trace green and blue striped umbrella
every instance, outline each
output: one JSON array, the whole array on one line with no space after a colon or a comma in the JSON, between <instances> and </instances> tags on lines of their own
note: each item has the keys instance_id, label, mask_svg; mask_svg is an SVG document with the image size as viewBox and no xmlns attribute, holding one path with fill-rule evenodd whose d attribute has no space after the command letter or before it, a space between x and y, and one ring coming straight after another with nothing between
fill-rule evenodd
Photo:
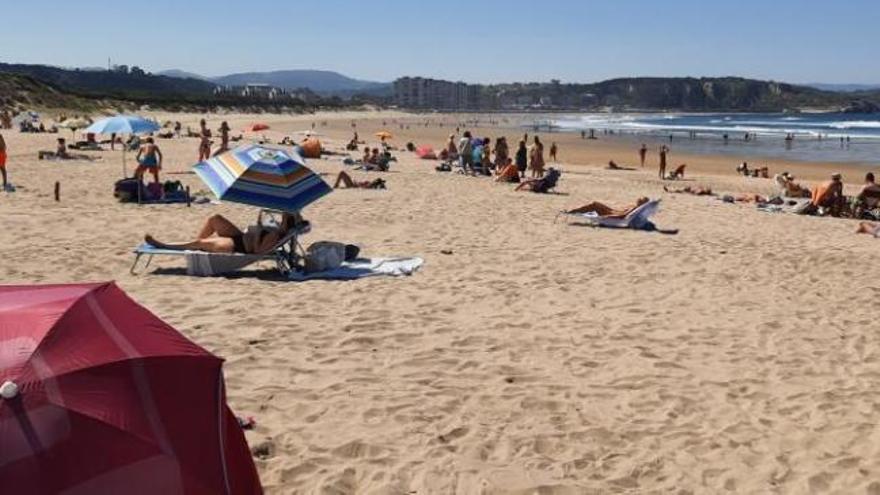
<instances>
[{"instance_id":1,"label":"green and blue striped umbrella","mask_svg":"<svg viewBox=\"0 0 880 495\"><path fill-rule=\"evenodd\" d=\"M289 212L296 212L332 191L328 184L305 165L304 161L297 153L256 145L244 145L195 165L193 169L219 199L270 209Z\"/></svg>"}]
</instances>

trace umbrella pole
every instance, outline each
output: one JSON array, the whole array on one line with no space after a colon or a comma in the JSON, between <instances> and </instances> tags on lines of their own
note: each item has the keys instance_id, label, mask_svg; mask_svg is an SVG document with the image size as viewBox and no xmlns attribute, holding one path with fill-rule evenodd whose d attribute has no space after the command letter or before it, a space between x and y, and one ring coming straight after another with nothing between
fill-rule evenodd
<instances>
[{"instance_id":1,"label":"umbrella pole","mask_svg":"<svg viewBox=\"0 0 880 495\"><path fill-rule=\"evenodd\" d=\"M123 145L122 154L122 163L123 179L127 178L126 165L126 152L125 145Z\"/></svg>"}]
</instances>

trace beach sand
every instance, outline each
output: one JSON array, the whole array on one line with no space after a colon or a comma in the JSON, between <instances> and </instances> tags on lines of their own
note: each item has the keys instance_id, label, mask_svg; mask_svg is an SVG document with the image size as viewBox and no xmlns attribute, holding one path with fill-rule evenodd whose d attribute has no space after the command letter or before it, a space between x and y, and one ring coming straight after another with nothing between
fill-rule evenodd
<instances>
[{"instance_id":1,"label":"beach sand","mask_svg":"<svg viewBox=\"0 0 880 495\"><path fill-rule=\"evenodd\" d=\"M210 351L224 357L228 397L235 412L258 423L247 435L250 446L263 445L270 454L256 460L267 493L447 494L452 493L880 493L880 337L877 333L878 240L853 234L854 221L761 213L753 205L725 204L712 198L664 194L653 167L628 173L600 169L610 159L633 166L636 150L619 141L580 142L579 136L544 136L544 142L559 141L565 172L556 195L514 193L511 186L432 170L435 165L402 151L387 179L388 191L339 190L304 211L315 227L304 241L335 240L359 244L365 256L421 255L427 262L414 277L299 283L280 282L269 266L229 278L192 278L181 274L181 261L157 259L145 275L130 276L131 252L147 232L171 241L191 238L205 217L219 212L243 226L254 219L254 209L232 204L141 206L116 203L110 192L121 174L120 153L102 152L97 162L38 162L37 149L52 149L55 136L4 132L10 149L9 172L18 192L0 195L0 281L7 284L114 280L134 298ZM271 124L270 138L316 126L336 150L350 137L352 117L364 139L386 125L398 139L441 147L450 127L415 127L424 117L385 113L302 116L210 115L212 129L226 118L235 130L258 120ZM626 206L640 196L663 198L658 226L682 229L678 236L577 227L556 218L558 211L595 200ZM732 176L737 159L672 155L671 163L688 162L688 185L708 185L720 192L771 192L771 180ZM164 179L180 179L196 192L207 189L189 171L197 152L196 139L158 140L167 160ZM825 177L832 167L859 183L864 168L773 162L807 179ZM339 156L309 162L330 180L343 168ZM162 115L195 127L199 115ZM53 184L61 183L61 202L53 201ZM398 118L406 118L411 128L400 131ZM477 129L477 134L499 135L500 130ZM357 180L374 176L353 171Z\"/></svg>"}]
</instances>

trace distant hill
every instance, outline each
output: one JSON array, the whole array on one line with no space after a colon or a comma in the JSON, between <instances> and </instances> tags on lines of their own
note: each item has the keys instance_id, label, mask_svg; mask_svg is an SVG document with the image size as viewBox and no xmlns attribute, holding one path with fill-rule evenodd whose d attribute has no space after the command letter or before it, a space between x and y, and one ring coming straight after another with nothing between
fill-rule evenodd
<instances>
[{"instance_id":1,"label":"distant hill","mask_svg":"<svg viewBox=\"0 0 880 495\"><path fill-rule=\"evenodd\" d=\"M375 96L390 96L392 87L390 83L367 81L351 78L333 71L315 70L282 70L278 71L237 73L211 78L178 69L170 69L158 74L173 77L184 77L209 81L221 85L239 86L247 84L266 84L290 90L301 89L305 88L324 96L351 96L357 94L367 94Z\"/></svg>"},{"instance_id":2,"label":"distant hill","mask_svg":"<svg viewBox=\"0 0 880 495\"><path fill-rule=\"evenodd\" d=\"M480 101L502 109L509 106L511 102L533 104L540 102L550 102L549 106L572 108L610 108L618 110L660 110L702 112L713 111L768 112L793 111L809 108L833 110L848 109L859 111L880 101L880 92L839 93L784 83L731 77L709 78L660 78L647 77L614 79L591 84L565 84L558 82L480 86ZM860 103L857 109L853 103Z\"/></svg>"},{"instance_id":3,"label":"distant hill","mask_svg":"<svg viewBox=\"0 0 880 495\"><path fill-rule=\"evenodd\" d=\"M880 90L880 84L842 84L820 83L808 83L806 86L826 91L839 92L848 92L871 91Z\"/></svg>"},{"instance_id":4,"label":"distant hill","mask_svg":"<svg viewBox=\"0 0 880 495\"><path fill-rule=\"evenodd\" d=\"M86 96L109 97L120 97L143 96L158 97L183 95L196 96L204 96L211 95L216 85L210 82L191 78L179 78L150 74L139 71L124 72L119 71L68 69L43 65L17 64L0 63L0 73L24 75L49 84L70 92Z\"/></svg>"},{"instance_id":5,"label":"distant hill","mask_svg":"<svg viewBox=\"0 0 880 495\"><path fill-rule=\"evenodd\" d=\"M206 81L210 81L210 78L191 72L175 69L170 69L168 70L160 71L156 73L158 75L177 78L188 79L194 79Z\"/></svg>"},{"instance_id":6,"label":"distant hill","mask_svg":"<svg viewBox=\"0 0 880 495\"><path fill-rule=\"evenodd\" d=\"M0 108L9 108L21 110L48 108L64 108L87 113L93 111L99 106L98 102L69 94L55 87L25 75L0 73Z\"/></svg>"}]
</instances>

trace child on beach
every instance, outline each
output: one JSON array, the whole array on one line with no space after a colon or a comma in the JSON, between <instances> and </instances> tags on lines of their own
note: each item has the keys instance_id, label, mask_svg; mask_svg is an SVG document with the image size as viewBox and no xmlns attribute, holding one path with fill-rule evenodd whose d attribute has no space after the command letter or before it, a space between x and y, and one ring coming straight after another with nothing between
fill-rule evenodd
<instances>
[{"instance_id":1,"label":"child on beach","mask_svg":"<svg viewBox=\"0 0 880 495\"><path fill-rule=\"evenodd\" d=\"M644 168L648 149L645 143L644 145L644 142L639 150L639 155L640 159L641 167Z\"/></svg>"},{"instance_id":2,"label":"child on beach","mask_svg":"<svg viewBox=\"0 0 880 495\"><path fill-rule=\"evenodd\" d=\"M558 161L557 158L558 148L556 143L552 141L551 146L549 152L550 159L555 163Z\"/></svg>"}]
</instances>

